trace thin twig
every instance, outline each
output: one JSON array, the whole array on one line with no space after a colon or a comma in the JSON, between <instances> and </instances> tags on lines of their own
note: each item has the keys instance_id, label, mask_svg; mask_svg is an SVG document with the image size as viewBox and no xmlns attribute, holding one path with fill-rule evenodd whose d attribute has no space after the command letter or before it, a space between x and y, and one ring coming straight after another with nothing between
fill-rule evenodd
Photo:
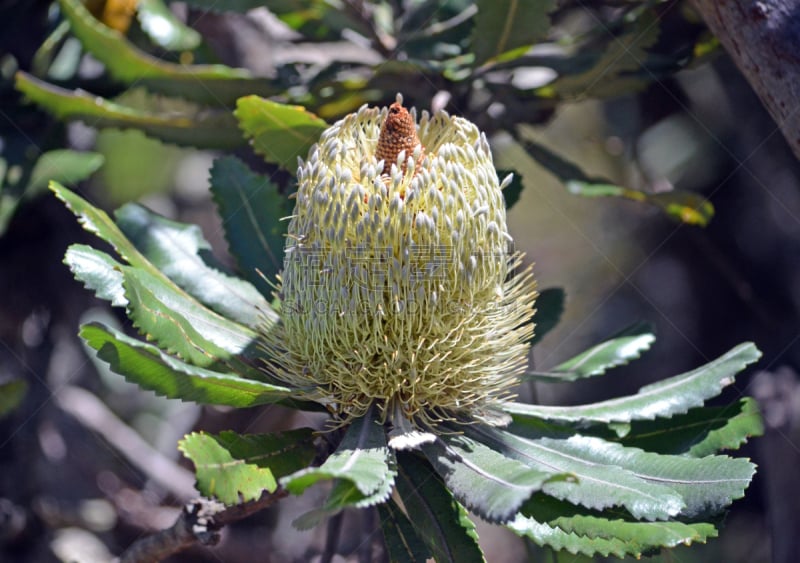
<instances>
[{"instance_id":1,"label":"thin twig","mask_svg":"<svg viewBox=\"0 0 800 563\"><path fill-rule=\"evenodd\" d=\"M176 522L169 528L137 540L120 557L120 563L155 563L173 554L197 544L212 546L219 542L219 531L223 526L242 519L256 512L263 510L289 494L285 489L279 489L273 493L266 493L256 500L232 506L227 506L215 500L203 498L192 501L186 504Z\"/></svg>"}]
</instances>

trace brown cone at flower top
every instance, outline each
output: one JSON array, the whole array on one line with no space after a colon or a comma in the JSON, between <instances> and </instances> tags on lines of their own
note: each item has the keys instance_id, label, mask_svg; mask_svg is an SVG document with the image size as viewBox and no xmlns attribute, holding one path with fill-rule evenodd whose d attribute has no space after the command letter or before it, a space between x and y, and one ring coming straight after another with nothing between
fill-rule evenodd
<instances>
[{"instance_id":1,"label":"brown cone at flower top","mask_svg":"<svg viewBox=\"0 0 800 563\"><path fill-rule=\"evenodd\" d=\"M390 174L392 163L395 163L400 152L405 151L406 157L411 156L415 148L421 144L418 135L414 118L402 104L402 101L397 101L389 106L388 114L381 127L375 154L378 161L383 161L383 174ZM424 147L421 148L423 152L416 161L420 161L424 155ZM406 163L402 162L402 169L405 173Z\"/></svg>"}]
</instances>

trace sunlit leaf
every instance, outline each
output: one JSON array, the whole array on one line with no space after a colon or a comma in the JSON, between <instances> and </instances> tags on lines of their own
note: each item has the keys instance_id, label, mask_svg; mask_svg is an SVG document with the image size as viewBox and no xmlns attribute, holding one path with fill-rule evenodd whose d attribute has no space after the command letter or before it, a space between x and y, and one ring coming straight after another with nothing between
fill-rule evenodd
<instances>
[{"instance_id":1,"label":"sunlit leaf","mask_svg":"<svg viewBox=\"0 0 800 563\"><path fill-rule=\"evenodd\" d=\"M604 374L609 369L625 364L634 359L639 358L642 352L648 349L655 340L652 327L646 323L638 323L629 327L610 339L592 347L584 352L546 372L529 371L524 376L525 378L553 382L565 382Z\"/></svg>"},{"instance_id":2,"label":"sunlit leaf","mask_svg":"<svg viewBox=\"0 0 800 563\"><path fill-rule=\"evenodd\" d=\"M623 444L654 452L672 454L684 454L696 457L703 457L721 450L736 450L750 437L762 435L764 428L757 403L754 399L747 397L736 403L723 407L704 407L693 409L683 415L678 415L668 419L658 419L651 421L637 421L631 424L629 433L619 441Z\"/></svg>"},{"instance_id":3,"label":"sunlit leaf","mask_svg":"<svg viewBox=\"0 0 800 563\"><path fill-rule=\"evenodd\" d=\"M179 442L179 449L195 464L198 489L206 496L212 496L229 505L258 499L264 491L272 493L277 489L276 478L308 465L313 458L315 452L312 442L313 434L311 429L300 429L277 434L250 434L242 435L229 431L214 436L203 432L189 434Z\"/></svg>"},{"instance_id":4,"label":"sunlit leaf","mask_svg":"<svg viewBox=\"0 0 800 563\"><path fill-rule=\"evenodd\" d=\"M193 114L178 115L139 110L109 101L80 90L67 90L39 80L23 72L17 72L15 86L28 99L59 119L82 121L93 127L134 128L162 141L179 145L213 149L232 149L243 145L244 141L233 117L226 111L199 111Z\"/></svg>"},{"instance_id":5,"label":"sunlit leaf","mask_svg":"<svg viewBox=\"0 0 800 563\"><path fill-rule=\"evenodd\" d=\"M67 250L64 261L70 268L75 278L83 283L86 288L92 290L98 298L110 301L113 306L124 307L128 304L123 285L124 276L121 271L121 264L105 253L85 245L73 244Z\"/></svg>"},{"instance_id":6,"label":"sunlit leaf","mask_svg":"<svg viewBox=\"0 0 800 563\"><path fill-rule=\"evenodd\" d=\"M306 158L310 148L317 140L327 125L324 121L302 107L282 104L256 96L248 96L239 99L234 113L244 134L250 140L255 151L262 155L266 161L277 164L291 171L296 168L298 157Z\"/></svg>"},{"instance_id":7,"label":"sunlit leaf","mask_svg":"<svg viewBox=\"0 0 800 563\"><path fill-rule=\"evenodd\" d=\"M687 412L691 408L701 406L706 400L719 394L724 387L733 383L735 374L762 355L752 343L743 343L717 359L692 371L642 387L637 394L586 405L566 407L505 403L503 408L514 417L531 417L564 423L625 423L635 420L651 420L657 417L666 417Z\"/></svg>"},{"instance_id":8,"label":"sunlit leaf","mask_svg":"<svg viewBox=\"0 0 800 563\"><path fill-rule=\"evenodd\" d=\"M97 353L98 358L109 365L112 371L121 375L127 380L164 397L205 404L221 405L242 408L277 402L288 396L292 390L258 381L246 379L230 373L221 373L194 366L166 354L154 346L129 337L118 331L98 323L88 323L81 328L80 335Z\"/></svg>"},{"instance_id":9,"label":"sunlit leaf","mask_svg":"<svg viewBox=\"0 0 800 563\"><path fill-rule=\"evenodd\" d=\"M84 152L66 149L58 149L43 153L37 160L33 168L27 190L38 193L44 190L50 180L70 185L75 184L88 178L103 165L104 159L101 154L93 152Z\"/></svg>"},{"instance_id":10,"label":"sunlit leaf","mask_svg":"<svg viewBox=\"0 0 800 563\"><path fill-rule=\"evenodd\" d=\"M199 33L179 20L162 0L138 0L137 11L137 17L142 29L154 43L166 49L173 50L191 50L197 48L200 44L202 39Z\"/></svg>"},{"instance_id":11,"label":"sunlit leaf","mask_svg":"<svg viewBox=\"0 0 800 563\"><path fill-rule=\"evenodd\" d=\"M84 48L104 64L111 75L122 82L135 83L155 90L205 103L227 106L246 93L269 93L273 90L266 81L254 79L251 73L244 69L236 69L221 65L181 65L160 60L140 50L127 40L121 33L106 26L92 16L79 0L58 0L64 15L71 25L72 32L79 38Z\"/></svg>"},{"instance_id":12,"label":"sunlit leaf","mask_svg":"<svg viewBox=\"0 0 800 563\"><path fill-rule=\"evenodd\" d=\"M155 214L138 204L127 204L115 212L116 222L122 231L144 256L165 275L192 296L208 307L225 317L254 328L269 318L275 320L276 316L264 298L253 285L226 272L224 267L212 256L210 244L205 240L199 226L175 222Z\"/></svg>"},{"instance_id":13,"label":"sunlit leaf","mask_svg":"<svg viewBox=\"0 0 800 563\"><path fill-rule=\"evenodd\" d=\"M534 468L509 458L473 439L453 433L439 436L436 442L421 447L427 458L459 501L467 508L490 522L503 522L511 519L520 506L536 491L540 490L546 481L563 472L543 467Z\"/></svg>"}]
</instances>

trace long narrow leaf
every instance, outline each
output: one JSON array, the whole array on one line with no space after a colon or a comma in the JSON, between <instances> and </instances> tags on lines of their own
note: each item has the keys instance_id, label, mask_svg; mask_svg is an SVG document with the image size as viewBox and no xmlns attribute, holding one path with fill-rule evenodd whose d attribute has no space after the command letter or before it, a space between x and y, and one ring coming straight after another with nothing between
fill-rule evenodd
<instances>
[{"instance_id":1,"label":"long narrow leaf","mask_svg":"<svg viewBox=\"0 0 800 563\"><path fill-rule=\"evenodd\" d=\"M293 494L299 494L312 485L322 480L339 479L346 479L352 482L362 495L370 495L385 485L386 481L394 479L393 454L388 448L384 430L375 417L374 409L370 409L366 415L352 422L339 447L320 467L304 469L284 478L280 483Z\"/></svg>"},{"instance_id":2,"label":"long narrow leaf","mask_svg":"<svg viewBox=\"0 0 800 563\"><path fill-rule=\"evenodd\" d=\"M760 353L753 343L743 343L717 359L695 370L642 387L637 394L587 405L567 407L528 405L516 403L506 403L503 408L514 417L533 417L563 423L625 423L635 420L648 420L687 412L690 408L701 406L706 400L719 394L724 387L733 383L735 374L760 357Z\"/></svg>"},{"instance_id":3,"label":"long narrow leaf","mask_svg":"<svg viewBox=\"0 0 800 563\"><path fill-rule=\"evenodd\" d=\"M615 506L622 506L637 518L645 518L649 520L663 520L677 515L686 505L681 496L668 486L657 482L649 482L635 473L609 461L601 464L591 456L591 451L583 451L578 448L567 450L563 441L548 439L530 440L518 437L510 433L483 426L476 426L465 429L468 435L506 456L536 470L554 473L570 473L576 478L572 480L557 480L543 485L542 491L551 496L590 508L600 510Z\"/></svg>"},{"instance_id":4,"label":"long narrow leaf","mask_svg":"<svg viewBox=\"0 0 800 563\"><path fill-rule=\"evenodd\" d=\"M478 542L478 536L474 525L463 508L456 500L437 474L430 466L413 453L400 452L398 456L399 468L397 483L398 492L413 527L417 534L425 543L437 563L471 563L486 562Z\"/></svg>"},{"instance_id":5,"label":"long narrow leaf","mask_svg":"<svg viewBox=\"0 0 800 563\"><path fill-rule=\"evenodd\" d=\"M241 408L277 402L290 395L292 390L287 388L242 378L236 375L210 371L181 361L164 353L154 346L129 337L99 323L90 323L83 326L80 333L89 346L96 350L98 357L109 365L112 371L121 375L131 382L165 397L205 404L223 405Z\"/></svg>"},{"instance_id":6,"label":"long narrow leaf","mask_svg":"<svg viewBox=\"0 0 800 563\"><path fill-rule=\"evenodd\" d=\"M522 504L535 492L541 489L546 482L564 472L557 469L542 467L535 468L508 457L466 436L441 435L436 442L422 446L423 452L461 504L490 522L504 522L512 518Z\"/></svg>"},{"instance_id":7,"label":"long narrow leaf","mask_svg":"<svg viewBox=\"0 0 800 563\"><path fill-rule=\"evenodd\" d=\"M409 520L393 501L378 505L378 512L384 537L384 541L390 561L394 563L400 563L408 561L425 561L432 555L428 549L415 531L413 526Z\"/></svg>"},{"instance_id":8,"label":"long narrow leaf","mask_svg":"<svg viewBox=\"0 0 800 563\"><path fill-rule=\"evenodd\" d=\"M523 377L527 379L535 379L550 382L565 382L604 374L609 369L625 364L634 359L639 358L642 352L648 349L655 340L651 325L644 323L637 323L608 340L596 345L575 357L557 366L548 372L541 372L529 371Z\"/></svg>"}]
</instances>

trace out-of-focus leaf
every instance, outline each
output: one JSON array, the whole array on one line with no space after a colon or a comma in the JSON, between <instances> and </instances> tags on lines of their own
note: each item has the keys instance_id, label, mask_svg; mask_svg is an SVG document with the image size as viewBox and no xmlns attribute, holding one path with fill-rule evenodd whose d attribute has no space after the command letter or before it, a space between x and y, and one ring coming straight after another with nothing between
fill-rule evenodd
<instances>
[{"instance_id":1,"label":"out-of-focus leaf","mask_svg":"<svg viewBox=\"0 0 800 563\"><path fill-rule=\"evenodd\" d=\"M306 158L310 148L317 140L327 125L324 121L300 106L282 104L256 96L247 96L237 100L237 107L234 113L247 138L251 140L254 150L263 156L267 162L274 163L294 172L298 157Z\"/></svg>"},{"instance_id":2,"label":"out-of-focus leaf","mask_svg":"<svg viewBox=\"0 0 800 563\"><path fill-rule=\"evenodd\" d=\"M621 187L606 179L589 177L575 164L564 159L547 148L532 141L527 141L523 144L528 153L542 166L562 181L570 193L587 197L620 197L654 205L664 212L672 219L692 225L706 226L713 216L714 210L713 205L699 194L680 190L656 193L650 193Z\"/></svg>"},{"instance_id":3,"label":"out-of-focus leaf","mask_svg":"<svg viewBox=\"0 0 800 563\"><path fill-rule=\"evenodd\" d=\"M86 179L101 167L104 161L103 156L93 152L83 152L65 149L59 149L43 153L39 158L33 168L27 191L37 193L43 192L51 180L70 185Z\"/></svg>"},{"instance_id":4,"label":"out-of-focus leaf","mask_svg":"<svg viewBox=\"0 0 800 563\"><path fill-rule=\"evenodd\" d=\"M564 98L603 97L616 96L641 89L654 79L646 69L647 49L656 43L660 35L659 19L653 10L646 10L637 14L632 25L626 21L626 32L620 35L611 34L606 30L599 36L603 38L603 44L592 43L585 46L578 52L572 55L579 60L579 64L574 65L576 72L561 75L548 84L535 90L538 96L549 98ZM642 69L644 73L636 73Z\"/></svg>"},{"instance_id":5,"label":"out-of-focus leaf","mask_svg":"<svg viewBox=\"0 0 800 563\"><path fill-rule=\"evenodd\" d=\"M414 453L399 452L398 457L398 467L397 490L416 533L424 542L437 563L470 563L485 562L484 556L480 548L476 529L463 507L459 504L437 474L432 468Z\"/></svg>"},{"instance_id":6,"label":"out-of-focus leaf","mask_svg":"<svg viewBox=\"0 0 800 563\"><path fill-rule=\"evenodd\" d=\"M658 417L670 417L676 414L686 413L689 409L703 405L704 401L719 394L724 387L733 383L735 374L760 357L762 353L751 343L743 343L711 362L694 370L642 387L637 394L586 405L565 407L504 403L503 408L514 417L532 417L562 423L606 424L613 423L626 423L636 420L651 420Z\"/></svg>"},{"instance_id":7,"label":"out-of-focus leaf","mask_svg":"<svg viewBox=\"0 0 800 563\"><path fill-rule=\"evenodd\" d=\"M211 170L211 188L213 197L217 205L231 253L236 259L240 270L246 279L256 286L263 295L270 295L272 289L264 279L273 279L283 264L285 224L280 220L292 213L290 201L280 193L270 179L252 172L248 166L235 157L227 156L216 160Z\"/></svg>"},{"instance_id":8,"label":"out-of-focus leaf","mask_svg":"<svg viewBox=\"0 0 800 563\"><path fill-rule=\"evenodd\" d=\"M27 381L20 379L13 380L0 383L0 417L5 416L17 408L24 398L28 388Z\"/></svg>"},{"instance_id":9,"label":"out-of-focus leaf","mask_svg":"<svg viewBox=\"0 0 800 563\"><path fill-rule=\"evenodd\" d=\"M352 422L337 450L319 467L302 469L281 479L281 485L294 494L299 494L312 485L322 480L346 479L352 482L362 495L370 495L384 486L387 480L394 481L394 453L388 448L384 429L377 421L373 408L368 411L366 415Z\"/></svg>"},{"instance_id":10,"label":"out-of-focus leaf","mask_svg":"<svg viewBox=\"0 0 800 563\"><path fill-rule=\"evenodd\" d=\"M173 50L191 50L197 48L202 40L200 34L179 20L162 0L138 0L137 17L142 29L154 43L166 49Z\"/></svg>"},{"instance_id":11,"label":"out-of-focus leaf","mask_svg":"<svg viewBox=\"0 0 800 563\"><path fill-rule=\"evenodd\" d=\"M109 255L86 245L74 244L67 249L64 261L70 268L75 278L83 283L85 287L92 290L97 297L111 302L113 306L125 307L128 303L123 286L124 277L121 271L122 266Z\"/></svg>"},{"instance_id":12,"label":"out-of-focus leaf","mask_svg":"<svg viewBox=\"0 0 800 563\"><path fill-rule=\"evenodd\" d=\"M535 345L549 332L557 325L564 311L565 293L562 288L548 288L542 290L536 300L536 313L534 317L535 327L535 332L534 337L530 340L531 345Z\"/></svg>"},{"instance_id":13,"label":"out-of-focus leaf","mask_svg":"<svg viewBox=\"0 0 800 563\"><path fill-rule=\"evenodd\" d=\"M457 499L467 508L490 522L505 522L512 518L521 505L535 492L541 489L545 482L562 472L542 467L534 468L509 458L485 445L470 438L453 434L440 435L435 443L422 445L421 449Z\"/></svg>"},{"instance_id":14,"label":"out-of-focus leaf","mask_svg":"<svg viewBox=\"0 0 800 563\"><path fill-rule=\"evenodd\" d=\"M516 170L504 170L498 169L497 172L498 176L502 182L509 174L513 174L512 180L503 188L503 194L505 201L507 210L510 210L519 200L523 187L522 177Z\"/></svg>"},{"instance_id":15,"label":"out-of-focus leaf","mask_svg":"<svg viewBox=\"0 0 800 563\"><path fill-rule=\"evenodd\" d=\"M67 90L39 80L23 72L17 72L15 86L30 100L59 119L82 121L93 127L137 128L149 136L174 144L212 149L232 149L243 145L244 141L234 119L229 112L201 109L192 114L178 115L138 110L97 97L81 90Z\"/></svg>"},{"instance_id":16,"label":"out-of-focus leaf","mask_svg":"<svg viewBox=\"0 0 800 563\"><path fill-rule=\"evenodd\" d=\"M393 502L393 501L381 504L377 507L385 544L390 561L394 562L409 561L425 561L431 557L431 553L415 531L413 526L402 510Z\"/></svg>"},{"instance_id":17,"label":"out-of-focus leaf","mask_svg":"<svg viewBox=\"0 0 800 563\"><path fill-rule=\"evenodd\" d=\"M166 354L154 346L129 337L116 330L97 323L88 323L81 328L80 335L97 353L98 358L109 365L112 371L121 375L127 380L164 397L205 404L221 405L242 408L278 402L291 394L291 389L240 377L230 373L220 373L189 364Z\"/></svg>"},{"instance_id":18,"label":"out-of-focus leaf","mask_svg":"<svg viewBox=\"0 0 800 563\"><path fill-rule=\"evenodd\" d=\"M223 316L254 328L269 318L276 321L276 316L264 298L253 285L227 273L222 265L213 258L210 244L205 240L199 226L175 222L155 214L138 204L127 204L115 212L117 224L124 234L151 263L179 286L202 303Z\"/></svg>"},{"instance_id":19,"label":"out-of-focus leaf","mask_svg":"<svg viewBox=\"0 0 800 563\"><path fill-rule=\"evenodd\" d=\"M556 7L555 0L477 0L478 11L471 37L472 50L475 54L475 64L479 65L492 60L507 60L521 55L532 45L541 39L546 33L550 25L549 13Z\"/></svg>"},{"instance_id":20,"label":"out-of-focus leaf","mask_svg":"<svg viewBox=\"0 0 800 563\"><path fill-rule=\"evenodd\" d=\"M550 382L565 382L604 374L609 369L625 364L634 359L639 358L642 352L647 350L655 340L652 327L647 323L637 323L625 329L610 339L598 344L547 372L530 371L525 374L524 378L535 379Z\"/></svg>"},{"instance_id":21,"label":"out-of-focus leaf","mask_svg":"<svg viewBox=\"0 0 800 563\"><path fill-rule=\"evenodd\" d=\"M216 436L202 432L189 434L179 442L179 449L195 464L198 490L206 496L212 496L229 505L258 499L264 491L272 493L277 489L276 478L308 465L314 457L311 429L300 429L278 434L254 434L240 435L229 430Z\"/></svg>"},{"instance_id":22,"label":"out-of-focus leaf","mask_svg":"<svg viewBox=\"0 0 800 563\"><path fill-rule=\"evenodd\" d=\"M723 407L704 407L693 409L683 415L678 415L668 419L657 419L653 421L638 421L632 423L628 434L620 440L623 445L640 448L657 453L689 455L695 457L703 457L724 450L737 450L749 437L762 435L764 428L757 404L754 399L747 397L736 403Z\"/></svg>"}]
</instances>

